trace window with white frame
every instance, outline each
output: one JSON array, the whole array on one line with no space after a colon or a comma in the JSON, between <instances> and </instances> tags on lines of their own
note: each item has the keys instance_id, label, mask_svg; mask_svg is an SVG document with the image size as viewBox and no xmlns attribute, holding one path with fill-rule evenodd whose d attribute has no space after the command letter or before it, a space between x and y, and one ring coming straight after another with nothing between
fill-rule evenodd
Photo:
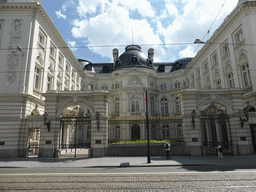
<instances>
[{"instance_id":1,"label":"window with white frame","mask_svg":"<svg viewBox=\"0 0 256 192\"><path fill-rule=\"evenodd\" d=\"M51 41L50 48L50 56L54 58L55 58L56 52L56 48Z\"/></svg>"},{"instance_id":2,"label":"window with white frame","mask_svg":"<svg viewBox=\"0 0 256 192\"><path fill-rule=\"evenodd\" d=\"M37 66L36 65L34 72L34 88L40 90L41 90L41 68Z\"/></svg>"},{"instance_id":3,"label":"window with white frame","mask_svg":"<svg viewBox=\"0 0 256 192\"><path fill-rule=\"evenodd\" d=\"M234 79L233 74L231 71L228 75L227 73L227 80L229 89L230 88L235 88Z\"/></svg>"},{"instance_id":4,"label":"window with white frame","mask_svg":"<svg viewBox=\"0 0 256 192\"><path fill-rule=\"evenodd\" d=\"M246 87L250 85L251 85L251 77L250 75L249 64L247 63L243 65L242 64L241 68L243 83L244 87Z\"/></svg>"},{"instance_id":5,"label":"window with white frame","mask_svg":"<svg viewBox=\"0 0 256 192\"><path fill-rule=\"evenodd\" d=\"M175 82L174 87L176 88L174 89L179 88L182 86L180 86L180 82Z\"/></svg>"},{"instance_id":6,"label":"window with white frame","mask_svg":"<svg viewBox=\"0 0 256 192\"><path fill-rule=\"evenodd\" d=\"M215 74L215 79L216 87L217 89L221 89L222 88L220 74L218 72Z\"/></svg>"},{"instance_id":7,"label":"window with white frame","mask_svg":"<svg viewBox=\"0 0 256 192\"><path fill-rule=\"evenodd\" d=\"M41 47L44 48L46 43L46 36L42 30L40 28L38 36L38 42Z\"/></svg>"},{"instance_id":8,"label":"window with white frame","mask_svg":"<svg viewBox=\"0 0 256 192\"><path fill-rule=\"evenodd\" d=\"M115 127L115 139L120 139L120 127L121 126L117 125Z\"/></svg>"},{"instance_id":9,"label":"window with white frame","mask_svg":"<svg viewBox=\"0 0 256 192\"><path fill-rule=\"evenodd\" d=\"M225 54L229 53L229 46L227 42L222 48L223 55L227 55Z\"/></svg>"},{"instance_id":10,"label":"window with white frame","mask_svg":"<svg viewBox=\"0 0 256 192\"><path fill-rule=\"evenodd\" d=\"M115 100L115 114L119 114L120 112L120 99L117 97Z\"/></svg>"},{"instance_id":11,"label":"window with white frame","mask_svg":"<svg viewBox=\"0 0 256 192\"><path fill-rule=\"evenodd\" d=\"M161 101L161 114L168 114L168 100L166 98L162 98Z\"/></svg>"},{"instance_id":12,"label":"window with white frame","mask_svg":"<svg viewBox=\"0 0 256 192\"><path fill-rule=\"evenodd\" d=\"M165 138L169 138L170 136L170 130L169 125L165 124L162 126L162 137Z\"/></svg>"},{"instance_id":13,"label":"window with white frame","mask_svg":"<svg viewBox=\"0 0 256 192\"><path fill-rule=\"evenodd\" d=\"M212 63L214 64L218 62L218 58L217 54L214 54L212 57Z\"/></svg>"},{"instance_id":14,"label":"window with white frame","mask_svg":"<svg viewBox=\"0 0 256 192\"><path fill-rule=\"evenodd\" d=\"M94 89L94 85L92 84L88 84L88 88L89 90L93 90Z\"/></svg>"},{"instance_id":15,"label":"window with white frame","mask_svg":"<svg viewBox=\"0 0 256 192\"><path fill-rule=\"evenodd\" d=\"M47 91L54 89L53 88L53 77L50 75L48 75L47 80Z\"/></svg>"},{"instance_id":16,"label":"window with white frame","mask_svg":"<svg viewBox=\"0 0 256 192\"><path fill-rule=\"evenodd\" d=\"M139 112L139 98L137 96L133 96L131 99L131 112Z\"/></svg>"},{"instance_id":17,"label":"window with white frame","mask_svg":"<svg viewBox=\"0 0 256 192\"><path fill-rule=\"evenodd\" d=\"M235 35L236 41L236 43L239 43L244 39L242 30L241 30Z\"/></svg>"},{"instance_id":18,"label":"window with white frame","mask_svg":"<svg viewBox=\"0 0 256 192\"><path fill-rule=\"evenodd\" d=\"M115 89L118 89L119 87L119 83L116 83L115 85Z\"/></svg>"}]
</instances>

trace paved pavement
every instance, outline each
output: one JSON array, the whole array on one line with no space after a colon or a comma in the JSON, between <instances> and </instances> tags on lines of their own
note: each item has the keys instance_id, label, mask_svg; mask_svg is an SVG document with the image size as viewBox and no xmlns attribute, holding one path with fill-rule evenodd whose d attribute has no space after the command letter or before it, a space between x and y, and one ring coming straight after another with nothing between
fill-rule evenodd
<instances>
[{"instance_id":1,"label":"paved pavement","mask_svg":"<svg viewBox=\"0 0 256 192\"><path fill-rule=\"evenodd\" d=\"M147 163L147 157L113 157L91 158L64 158L56 159L35 158L30 158L8 159L9 158L1 159L0 157L0 168L13 168L17 167L28 168L36 168L34 167L43 168L57 168L61 167L65 168L70 167L97 168L102 167L147 167L182 166L224 166L256 168L256 155L251 156L227 156L222 159L218 159L216 156L206 157L177 156L172 157L171 160L167 160L163 157L151 157L151 163Z\"/></svg>"}]
</instances>

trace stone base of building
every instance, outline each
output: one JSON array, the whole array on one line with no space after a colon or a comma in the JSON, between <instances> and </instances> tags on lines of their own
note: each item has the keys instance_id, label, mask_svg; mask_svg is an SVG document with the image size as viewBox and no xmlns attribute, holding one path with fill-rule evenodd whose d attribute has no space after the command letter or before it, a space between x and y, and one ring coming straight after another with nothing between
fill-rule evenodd
<instances>
[{"instance_id":1,"label":"stone base of building","mask_svg":"<svg viewBox=\"0 0 256 192\"><path fill-rule=\"evenodd\" d=\"M202 156L202 147L200 146L192 146L188 147L188 148L190 156Z\"/></svg>"},{"instance_id":2,"label":"stone base of building","mask_svg":"<svg viewBox=\"0 0 256 192\"><path fill-rule=\"evenodd\" d=\"M2 149L1 151L0 149L0 157L3 158L26 158L28 155L28 150L26 149L18 149L18 150L16 149L12 150L8 149L4 150L6 149Z\"/></svg>"},{"instance_id":3,"label":"stone base of building","mask_svg":"<svg viewBox=\"0 0 256 192\"><path fill-rule=\"evenodd\" d=\"M91 148L90 153L90 154L92 158L99 157L103 157L107 156L107 148Z\"/></svg>"},{"instance_id":4,"label":"stone base of building","mask_svg":"<svg viewBox=\"0 0 256 192\"><path fill-rule=\"evenodd\" d=\"M40 148L39 151L38 157L43 158L59 158L59 152L53 148Z\"/></svg>"},{"instance_id":5,"label":"stone base of building","mask_svg":"<svg viewBox=\"0 0 256 192\"><path fill-rule=\"evenodd\" d=\"M252 155L253 154L252 149L253 148L249 145L239 145L238 148L238 155L241 156Z\"/></svg>"}]
</instances>

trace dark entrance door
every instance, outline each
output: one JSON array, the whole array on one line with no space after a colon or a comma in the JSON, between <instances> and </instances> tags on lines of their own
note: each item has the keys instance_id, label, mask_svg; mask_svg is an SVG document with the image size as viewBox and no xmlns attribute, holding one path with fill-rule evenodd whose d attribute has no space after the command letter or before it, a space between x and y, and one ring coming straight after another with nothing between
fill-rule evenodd
<instances>
[{"instance_id":1,"label":"dark entrance door","mask_svg":"<svg viewBox=\"0 0 256 192\"><path fill-rule=\"evenodd\" d=\"M229 120L229 116L227 115L225 110L218 109L214 104L213 104L203 111L201 111L200 119L201 119L202 141L206 155L216 155L216 147L219 142L222 146L224 155L225 154L232 154L232 142L230 126Z\"/></svg>"},{"instance_id":2,"label":"dark entrance door","mask_svg":"<svg viewBox=\"0 0 256 192\"><path fill-rule=\"evenodd\" d=\"M137 124L133 124L132 127L132 140L140 140L140 126Z\"/></svg>"},{"instance_id":3,"label":"dark entrance door","mask_svg":"<svg viewBox=\"0 0 256 192\"><path fill-rule=\"evenodd\" d=\"M250 126L251 132L252 142L255 154L256 152L256 124L251 124Z\"/></svg>"}]
</instances>

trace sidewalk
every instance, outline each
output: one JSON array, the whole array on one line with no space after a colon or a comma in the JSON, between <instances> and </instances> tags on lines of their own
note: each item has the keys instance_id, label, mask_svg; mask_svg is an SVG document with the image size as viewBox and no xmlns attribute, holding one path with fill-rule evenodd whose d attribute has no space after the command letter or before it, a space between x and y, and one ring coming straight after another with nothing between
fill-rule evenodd
<instances>
[{"instance_id":1,"label":"sidewalk","mask_svg":"<svg viewBox=\"0 0 256 192\"><path fill-rule=\"evenodd\" d=\"M0 168L32 168L39 167L43 168L74 167L88 168L111 167L145 167L184 166L230 166L241 167L256 168L256 156L254 155L252 156L227 156L222 159L218 159L216 156L206 157L177 156L171 157L171 160L167 160L163 157L151 157L151 163L147 163L147 157L113 157L91 158L68 158L52 159L34 158L6 159L0 159Z\"/></svg>"}]
</instances>

